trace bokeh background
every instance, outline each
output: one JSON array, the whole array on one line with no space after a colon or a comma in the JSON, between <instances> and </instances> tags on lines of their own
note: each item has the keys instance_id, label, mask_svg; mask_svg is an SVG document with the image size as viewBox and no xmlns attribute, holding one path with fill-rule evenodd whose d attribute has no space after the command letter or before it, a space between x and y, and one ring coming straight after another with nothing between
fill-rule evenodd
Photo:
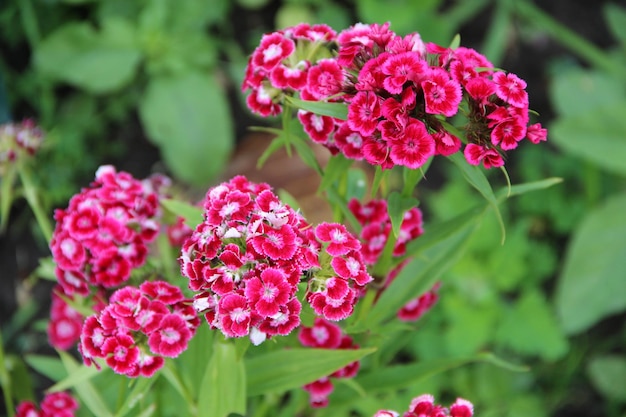
<instances>
[{"instance_id":1,"label":"bokeh background","mask_svg":"<svg viewBox=\"0 0 626 417\"><path fill-rule=\"evenodd\" d=\"M533 0L343 0L4 0L0 5L0 123L33 117L47 133L45 147L37 158L35 173L47 211L66 206L68 199L92 179L97 166L110 163L141 178L158 171L172 176L181 192L196 197L219 180L240 172L290 192L310 218L324 218L327 208L315 194L317 177L296 159L279 153L259 172L255 162L271 139L248 128L275 122L252 117L246 108L240 86L247 57L264 33L301 22L326 23L338 31L357 22L391 22L391 29L400 34L418 31L424 40L447 46L458 32L463 46L476 48L498 66L527 80L531 106L549 131L548 143L535 146L528 143L510 153L506 166L513 183L562 176L562 184L510 200L503 209L508 237L502 246L496 219L487 218L469 244L460 262L445 275L438 305L409 332L395 339L398 358L425 360L490 351L511 362L529 367L526 373L476 363L443 373L406 390L470 398L481 416L626 417L626 127L626 5L623 1ZM12 205L9 227L0 238L0 321L7 359L16 370L25 366L19 359L24 353L46 349L45 326L51 283L37 280L38 259L49 251L24 200L17 198ZM447 219L480 199L444 160L434 165L419 191L426 223ZM505 184L501 172L489 173L493 182ZM326 158L324 149L317 149L319 158Z\"/></svg>"}]
</instances>

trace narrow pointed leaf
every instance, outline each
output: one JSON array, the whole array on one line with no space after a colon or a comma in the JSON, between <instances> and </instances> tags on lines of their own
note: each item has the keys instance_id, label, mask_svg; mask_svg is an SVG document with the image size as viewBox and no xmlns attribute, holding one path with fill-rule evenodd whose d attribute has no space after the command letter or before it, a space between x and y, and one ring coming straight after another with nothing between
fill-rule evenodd
<instances>
[{"instance_id":1,"label":"narrow pointed leaf","mask_svg":"<svg viewBox=\"0 0 626 417\"><path fill-rule=\"evenodd\" d=\"M216 340L213 346L213 352L205 373L199 393L198 404L198 417L225 417L232 413L238 413L244 415L246 411L246 375L243 360L237 358L236 346L232 343Z\"/></svg>"},{"instance_id":2,"label":"narrow pointed leaf","mask_svg":"<svg viewBox=\"0 0 626 417\"><path fill-rule=\"evenodd\" d=\"M320 115L333 117L342 120L346 120L348 113L347 105L340 103L333 103L317 101L307 101L292 97L287 97L287 100L297 108Z\"/></svg>"},{"instance_id":3,"label":"narrow pointed leaf","mask_svg":"<svg viewBox=\"0 0 626 417\"><path fill-rule=\"evenodd\" d=\"M498 207L498 203L492 188L488 180L481 169L476 166L469 165L461 155L460 153L456 153L448 157L460 170L467 181L471 185L489 202L495 213L501 228L502 238L502 243L504 243L505 237L505 229L502 217Z\"/></svg>"},{"instance_id":4,"label":"narrow pointed leaf","mask_svg":"<svg viewBox=\"0 0 626 417\"><path fill-rule=\"evenodd\" d=\"M146 397L155 381L158 379L159 375L157 374L149 378L139 378L131 381L133 385L130 392L125 395L124 403L122 405L116 412L115 417L124 417L138 405L140 404L140 401ZM145 412L147 413L150 407Z\"/></svg>"},{"instance_id":5,"label":"narrow pointed leaf","mask_svg":"<svg viewBox=\"0 0 626 417\"><path fill-rule=\"evenodd\" d=\"M275 392L281 392L300 387L304 385L329 374L375 351L375 348L357 349L343 349L339 350L294 348L295 349L275 351L248 359L245 362L248 377L247 386L249 396Z\"/></svg>"},{"instance_id":6,"label":"narrow pointed leaf","mask_svg":"<svg viewBox=\"0 0 626 417\"><path fill-rule=\"evenodd\" d=\"M366 321L369 327L374 326L395 315L398 310L410 300L429 290L444 272L456 263L462 252L462 249L477 225L470 224L458 230L450 236L421 253L407 264L384 292L369 314Z\"/></svg>"},{"instance_id":7,"label":"narrow pointed leaf","mask_svg":"<svg viewBox=\"0 0 626 417\"><path fill-rule=\"evenodd\" d=\"M176 215L184 218L186 225L193 229L194 228L203 221L203 211L201 208L180 200L170 199L162 199L161 203L165 209Z\"/></svg>"},{"instance_id":8,"label":"narrow pointed leaf","mask_svg":"<svg viewBox=\"0 0 626 417\"><path fill-rule=\"evenodd\" d=\"M97 417L113 417L112 413L110 412L103 399L92 383L83 375L85 369L93 369L79 365L74 358L64 351L58 351L60 357L69 375L67 380L73 383L67 387L73 387L85 406ZM60 390L65 389L63 384L57 384L55 390ZM74 375L79 375L78 377Z\"/></svg>"},{"instance_id":9,"label":"narrow pointed leaf","mask_svg":"<svg viewBox=\"0 0 626 417\"><path fill-rule=\"evenodd\" d=\"M410 209L418 206L419 202L416 198L410 196L406 197L397 192L392 192L388 198L388 210L394 236L398 236L405 212Z\"/></svg>"},{"instance_id":10,"label":"narrow pointed leaf","mask_svg":"<svg viewBox=\"0 0 626 417\"><path fill-rule=\"evenodd\" d=\"M28 365L38 372L54 381L59 381L67 376L67 372L63 364L60 359L55 357L30 354L32 355L26 355L24 359Z\"/></svg>"},{"instance_id":11,"label":"narrow pointed leaf","mask_svg":"<svg viewBox=\"0 0 626 417\"><path fill-rule=\"evenodd\" d=\"M338 181L348 174L349 169L354 161L345 157L340 154L334 155L336 156L331 157L324 171L323 177L319 189L320 191L324 191L331 187L334 183Z\"/></svg>"}]
</instances>

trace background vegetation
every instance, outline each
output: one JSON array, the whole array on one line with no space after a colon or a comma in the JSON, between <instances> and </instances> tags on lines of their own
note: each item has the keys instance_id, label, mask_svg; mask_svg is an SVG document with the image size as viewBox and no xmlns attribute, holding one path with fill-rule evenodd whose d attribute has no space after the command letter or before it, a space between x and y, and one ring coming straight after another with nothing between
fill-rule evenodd
<instances>
[{"instance_id":1,"label":"background vegetation","mask_svg":"<svg viewBox=\"0 0 626 417\"><path fill-rule=\"evenodd\" d=\"M548 146L525 146L511 154L507 167L515 183L553 176L565 178L563 184L516 198L504 209L508 239L502 246L496 219L485 220L458 264L444 277L440 303L407 335L391 337L399 356L427 361L443 357L472 355L485 349L530 369L519 374L485 364L475 364L445 372L407 388L406 396L389 397L388 407L403 408L413 393L429 391L439 396L461 395L474 401L479 416L626 416L626 251L626 8L616 2L501 0L447 1L436 0L350 1L312 0L142 0L8 0L0 6L0 123L33 116L49 134L35 173L50 213L89 181L98 165L109 162L141 178L154 171L166 171L191 192L203 190L218 179L234 149L245 140L248 126L263 123L249 116L238 89L247 57L263 33L303 21L327 23L338 30L356 22L390 22L397 34L418 30L424 40L447 44L459 32L463 45L477 49L496 64L527 80L531 104L549 130ZM11 209L9 226L1 241L1 324L8 368L17 379L28 377L21 355L45 349L45 321L50 285L34 281L31 274L48 245L33 227L34 219L18 195ZM420 193L426 222L443 219L478 199L446 164L438 164Z\"/></svg>"}]
</instances>

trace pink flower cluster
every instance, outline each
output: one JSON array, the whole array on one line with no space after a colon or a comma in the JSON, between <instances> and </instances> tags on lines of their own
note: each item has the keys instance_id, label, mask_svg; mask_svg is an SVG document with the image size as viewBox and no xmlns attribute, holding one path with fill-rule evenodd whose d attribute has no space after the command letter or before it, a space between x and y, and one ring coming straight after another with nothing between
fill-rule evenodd
<instances>
[{"instance_id":1,"label":"pink flower cluster","mask_svg":"<svg viewBox=\"0 0 626 417\"><path fill-rule=\"evenodd\" d=\"M147 246L157 235L159 228L158 219L160 214L159 203L160 193L168 180L164 177L155 177L141 182L125 172L117 172L113 166L102 166L97 170L94 182L71 199L67 209L55 211L56 226L50 245L56 267L56 274L60 284L68 295L77 294L86 296L98 289L116 287L129 279L132 269L144 264L148 251Z\"/></svg>"},{"instance_id":2,"label":"pink flower cluster","mask_svg":"<svg viewBox=\"0 0 626 417\"><path fill-rule=\"evenodd\" d=\"M417 32L401 37L391 31L388 24L378 25L357 24L336 35L330 28L315 29L302 25L265 35L250 59L242 90L253 89L247 100L252 111L265 116L281 113L284 96L298 96L302 99L313 101L337 101L348 105L347 121L299 110L298 117L308 135L314 140L351 158L388 168L398 165L413 169L421 167L434 155L448 156L459 151L463 144L457 133L463 133L466 143L464 154L467 161L475 166L481 163L487 168L503 166L502 152L514 149L524 137L534 143L546 140L547 131L538 124L529 125L528 97L525 82L514 74L496 70L486 57L472 49L463 47L452 49L430 43L426 45ZM459 129L450 129L449 120L460 112L464 114L466 121ZM280 75L286 72L293 75L297 82L288 82ZM330 54L332 49L339 49L335 57ZM313 32L316 36L302 36Z\"/></svg>"},{"instance_id":3,"label":"pink flower cluster","mask_svg":"<svg viewBox=\"0 0 626 417\"><path fill-rule=\"evenodd\" d=\"M16 161L23 156L31 156L35 154L37 150L41 147L44 137L43 133L33 120L29 119L25 119L20 123L9 123L0 125L0 174L4 170L5 166Z\"/></svg>"},{"instance_id":4,"label":"pink flower cluster","mask_svg":"<svg viewBox=\"0 0 626 417\"><path fill-rule=\"evenodd\" d=\"M84 322L81 334L79 349L86 364L91 364L95 358L101 358L117 373L133 377L141 376L150 377L163 366L164 357L176 357L185 350L200 321L192 305L192 299L186 299L179 288L163 281L144 281L139 288L128 286L119 289L112 294L109 304L98 314L88 317Z\"/></svg>"},{"instance_id":5,"label":"pink flower cluster","mask_svg":"<svg viewBox=\"0 0 626 417\"><path fill-rule=\"evenodd\" d=\"M308 347L328 349L358 349L359 346L354 343L351 337L343 334L340 327L322 318L317 317L312 327L301 326L298 336L299 340L302 345ZM329 375L307 384L302 388L309 392L311 406L316 408L327 407L329 400L329 396L332 392L334 388L331 378L353 378L358 372L360 365L360 361L355 361L336 371Z\"/></svg>"},{"instance_id":6,"label":"pink flower cluster","mask_svg":"<svg viewBox=\"0 0 626 417\"><path fill-rule=\"evenodd\" d=\"M76 411L79 407L78 403L68 392L52 392L54 393L46 394L41 403L41 408L38 408L36 404L30 401L23 401L16 407L16 417L74 417Z\"/></svg>"},{"instance_id":7,"label":"pink flower cluster","mask_svg":"<svg viewBox=\"0 0 626 417\"><path fill-rule=\"evenodd\" d=\"M425 394L414 398L411 402L408 410L401 417L473 417L473 404L465 399L459 398L448 408L435 404L433 395ZM380 410L372 417L398 417L401 415L397 412L392 410Z\"/></svg>"},{"instance_id":8,"label":"pink flower cluster","mask_svg":"<svg viewBox=\"0 0 626 417\"><path fill-rule=\"evenodd\" d=\"M362 251L365 262L369 265L375 264L381 255L389 237L392 227L391 220L388 214L388 208L386 200L371 200L367 203L363 204L356 199L351 199L347 206L354 215L362 227L359 237L362 243ZM422 235L423 231L423 223L422 214L418 207L413 207L405 212L400 228L399 234L394 245L393 256L398 258L406 254L406 244Z\"/></svg>"},{"instance_id":9,"label":"pink flower cluster","mask_svg":"<svg viewBox=\"0 0 626 417\"><path fill-rule=\"evenodd\" d=\"M296 295L301 278L307 274L311 275L307 298L317 313L330 319L339 320L351 315L358 288L371 280L360 257L360 243L341 225L324 223L313 229L301 215L280 201L267 184L250 183L244 176L238 176L209 190L204 201L204 220L184 243L179 261L182 275L189 279L189 288L196 292L194 305L198 311L203 313L209 325L220 330L228 337L249 336L254 344L262 343L266 338L276 335L287 335L300 324L301 304Z\"/></svg>"},{"instance_id":10,"label":"pink flower cluster","mask_svg":"<svg viewBox=\"0 0 626 417\"><path fill-rule=\"evenodd\" d=\"M383 200L371 200L365 204L361 204L358 200L352 199L348 204L349 209L354 215L362 227L359 237L362 247L363 257L367 265L372 265L377 262L387 242L392 226L388 213L387 202ZM400 257L406 255L406 244L420 236L423 232L422 212L415 207L405 212L400 228L399 234L394 246L393 257ZM439 287L438 283L433 289L407 302L397 313L399 319L405 321L416 321L435 304L438 298L436 291ZM389 285L406 264L408 258L391 271L384 285L385 289Z\"/></svg>"}]
</instances>

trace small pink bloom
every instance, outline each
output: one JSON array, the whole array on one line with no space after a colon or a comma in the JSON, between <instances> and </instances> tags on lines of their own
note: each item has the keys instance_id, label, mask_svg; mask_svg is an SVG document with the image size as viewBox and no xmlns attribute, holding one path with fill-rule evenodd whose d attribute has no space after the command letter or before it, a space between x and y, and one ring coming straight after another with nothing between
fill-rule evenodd
<instances>
[{"instance_id":1,"label":"small pink bloom","mask_svg":"<svg viewBox=\"0 0 626 417\"><path fill-rule=\"evenodd\" d=\"M68 392L54 392L45 395L45 396L41 403L41 407L43 412L51 416L73 416L75 411L78 409L78 403Z\"/></svg>"},{"instance_id":2,"label":"small pink bloom","mask_svg":"<svg viewBox=\"0 0 626 417\"><path fill-rule=\"evenodd\" d=\"M449 407L450 413L450 417L473 417L473 404L467 400L461 398L457 398L455 402Z\"/></svg>"},{"instance_id":3,"label":"small pink bloom","mask_svg":"<svg viewBox=\"0 0 626 417\"><path fill-rule=\"evenodd\" d=\"M302 110L298 110L297 116L305 131L314 142L320 143L324 143L329 139L330 135L335 129L335 122L332 117L319 115Z\"/></svg>"},{"instance_id":4,"label":"small pink bloom","mask_svg":"<svg viewBox=\"0 0 626 417\"><path fill-rule=\"evenodd\" d=\"M451 79L448 72L440 68L433 68L421 82L421 84L424 94L426 112L432 114L441 114L448 117L452 117L458 112L458 108L462 98L462 92L460 84L455 80Z\"/></svg>"},{"instance_id":5,"label":"small pink bloom","mask_svg":"<svg viewBox=\"0 0 626 417\"><path fill-rule=\"evenodd\" d=\"M288 302L293 291L292 286L288 283L285 275L280 269L274 268L269 268L262 271L259 277L254 277L246 280L245 295L252 309L258 314L263 317L268 317L276 315L280 311L280 307Z\"/></svg>"},{"instance_id":6,"label":"small pink bloom","mask_svg":"<svg viewBox=\"0 0 626 417\"><path fill-rule=\"evenodd\" d=\"M378 123L378 119L381 115L380 99L376 94L364 92L358 92L348 106L348 118L347 123L351 130L358 132L363 136L369 136L373 134L376 129Z\"/></svg>"},{"instance_id":7,"label":"small pink bloom","mask_svg":"<svg viewBox=\"0 0 626 417\"><path fill-rule=\"evenodd\" d=\"M184 296L181 290L177 287L164 281L145 281L139 286L140 291L154 300L159 300L166 304L171 305L176 303L184 299Z\"/></svg>"},{"instance_id":8,"label":"small pink bloom","mask_svg":"<svg viewBox=\"0 0 626 417\"><path fill-rule=\"evenodd\" d=\"M504 161L495 149L488 149L476 144L471 143L466 146L464 152L465 159L472 165L478 165L482 162L485 168L498 167L504 165Z\"/></svg>"},{"instance_id":9,"label":"small pink bloom","mask_svg":"<svg viewBox=\"0 0 626 417\"><path fill-rule=\"evenodd\" d=\"M273 260L286 259L291 259L296 251L296 235L291 225L284 225L278 229L267 228L263 234L252 238L251 242L255 250L264 257L268 257Z\"/></svg>"},{"instance_id":10,"label":"small pink bloom","mask_svg":"<svg viewBox=\"0 0 626 417\"><path fill-rule=\"evenodd\" d=\"M240 295L231 293L224 296L221 299L218 306L219 321L220 327L224 334L229 337L241 337L247 335L249 331L250 322L251 318L251 314L247 304L246 298Z\"/></svg>"},{"instance_id":11,"label":"small pink bloom","mask_svg":"<svg viewBox=\"0 0 626 417\"><path fill-rule=\"evenodd\" d=\"M398 138L391 141L391 145L390 158L396 165L400 165L415 169L420 167L426 163L430 157L434 155L435 151L435 142L431 135L427 132L426 128L422 122L417 120L412 120L409 125L405 128L403 135Z\"/></svg>"},{"instance_id":12,"label":"small pink bloom","mask_svg":"<svg viewBox=\"0 0 626 417\"><path fill-rule=\"evenodd\" d=\"M547 129L543 128L540 123L536 123L528 126L526 134L528 139L533 143L537 144L542 141L547 141Z\"/></svg>"},{"instance_id":13,"label":"small pink bloom","mask_svg":"<svg viewBox=\"0 0 626 417\"><path fill-rule=\"evenodd\" d=\"M272 69L282 61L293 53L295 49L295 44L292 40L277 32L263 35L260 44L252 54L252 62L255 66L260 67L268 71Z\"/></svg>"},{"instance_id":14,"label":"small pink bloom","mask_svg":"<svg viewBox=\"0 0 626 417\"><path fill-rule=\"evenodd\" d=\"M503 72L497 72L493 74L493 81L496 85L496 95L501 99L515 107L524 108L528 108L528 95L525 89L527 85L525 81L521 79L516 75L511 73L507 74Z\"/></svg>"},{"instance_id":15,"label":"small pink bloom","mask_svg":"<svg viewBox=\"0 0 626 417\"><path fill-rule=\"evenodd\" d=\"M345 226L337 223L328 223L324 222L315 227L315 235L320 241L329 243L325 250L332 256L339 256L344 255L353 250L360 250L360 242L347 230Z\"/></svg>"},{"instance_id":16,"label":"small pink bloom","mask_svg":"<svg viewBox=\"0 0 626 417\"><path fill-rule=\"evenodd\" d=\"M34 403L30 401L21 401L18 405L16 409L16 417L45 417L42 411L38 409Z\"/></svg>"},{"instance_id":17,"label":"small pink bloom","mask_svg":"<svg viewBox=\"0 0 626 417\"><path fill-rule=\"evenodd\" d=\"M401 53L394 55L388 55L386 60L382 63L381 72L387 76L384 80L383 84L385 89L390 93L395 94L400 94L403 90L406 83L411 82L417 85L426 74L428 70L428 65L426 61L422 59L419 53L410 51Z\"/></svg>"},{"instance_id":18,"label":"small pink bloom","mask_svg":"<svg viewBox=\"0 0 626 417\"><path fill-rule=\"evenodd\" d=\"M340 327L320 317L316 317L312 327L302 327L298 335L298 339L303 346L318 348L332 349L340 347L342 332Z\"/></svg>"},{"instance_id":19,"label":"small pink bloom","mask_svg":"<svg viewBox=\"0 0 626 417\"><path fill-rule=\"evenodd\" d=\"M343 70L335 59L321 59L308 70L307 79L307 90L314 99L322 100L341 92L344 79Z\"/></svg>"},{"instance_id":20,"label":"small pink bloom","mask_svg":"<svg viewBox=\"0 0 626 417\"><path fill-rule=\"evenodd\" d=\"M435 155L449 156L459 151L462 144L459 138L455 136L444 130L435 132L431 135L435 142Z\"/></svg>"},{"instance_id":21,"label":"small pink bloom","mask_svg":"<svg viewBox=\"0 0 626 417\"><path fill-rule=\"evenodd\" d=\"M151 333L148 342L151 351L156 354L168 357L176 357L186 349L188 342L191 337L191 333L187 326L186 322L179 314L168 314L164 316L159 324L159 328Z\"/></svg>"},{"instance_id":22,"label":"small pink bloom","mask_svg":"<svg viewBox=\"0 0 626 417\"><path fill-rule=\"evenodd\" d=\"M107 365L113 369L116 373L128 375L134 374L137 370L137 361L139 357L139 349L135 346L135 342L132 337L126 334L121 334L107 338L102 347L102 352L105 358Z\"/></svg>"}]
</instances>

